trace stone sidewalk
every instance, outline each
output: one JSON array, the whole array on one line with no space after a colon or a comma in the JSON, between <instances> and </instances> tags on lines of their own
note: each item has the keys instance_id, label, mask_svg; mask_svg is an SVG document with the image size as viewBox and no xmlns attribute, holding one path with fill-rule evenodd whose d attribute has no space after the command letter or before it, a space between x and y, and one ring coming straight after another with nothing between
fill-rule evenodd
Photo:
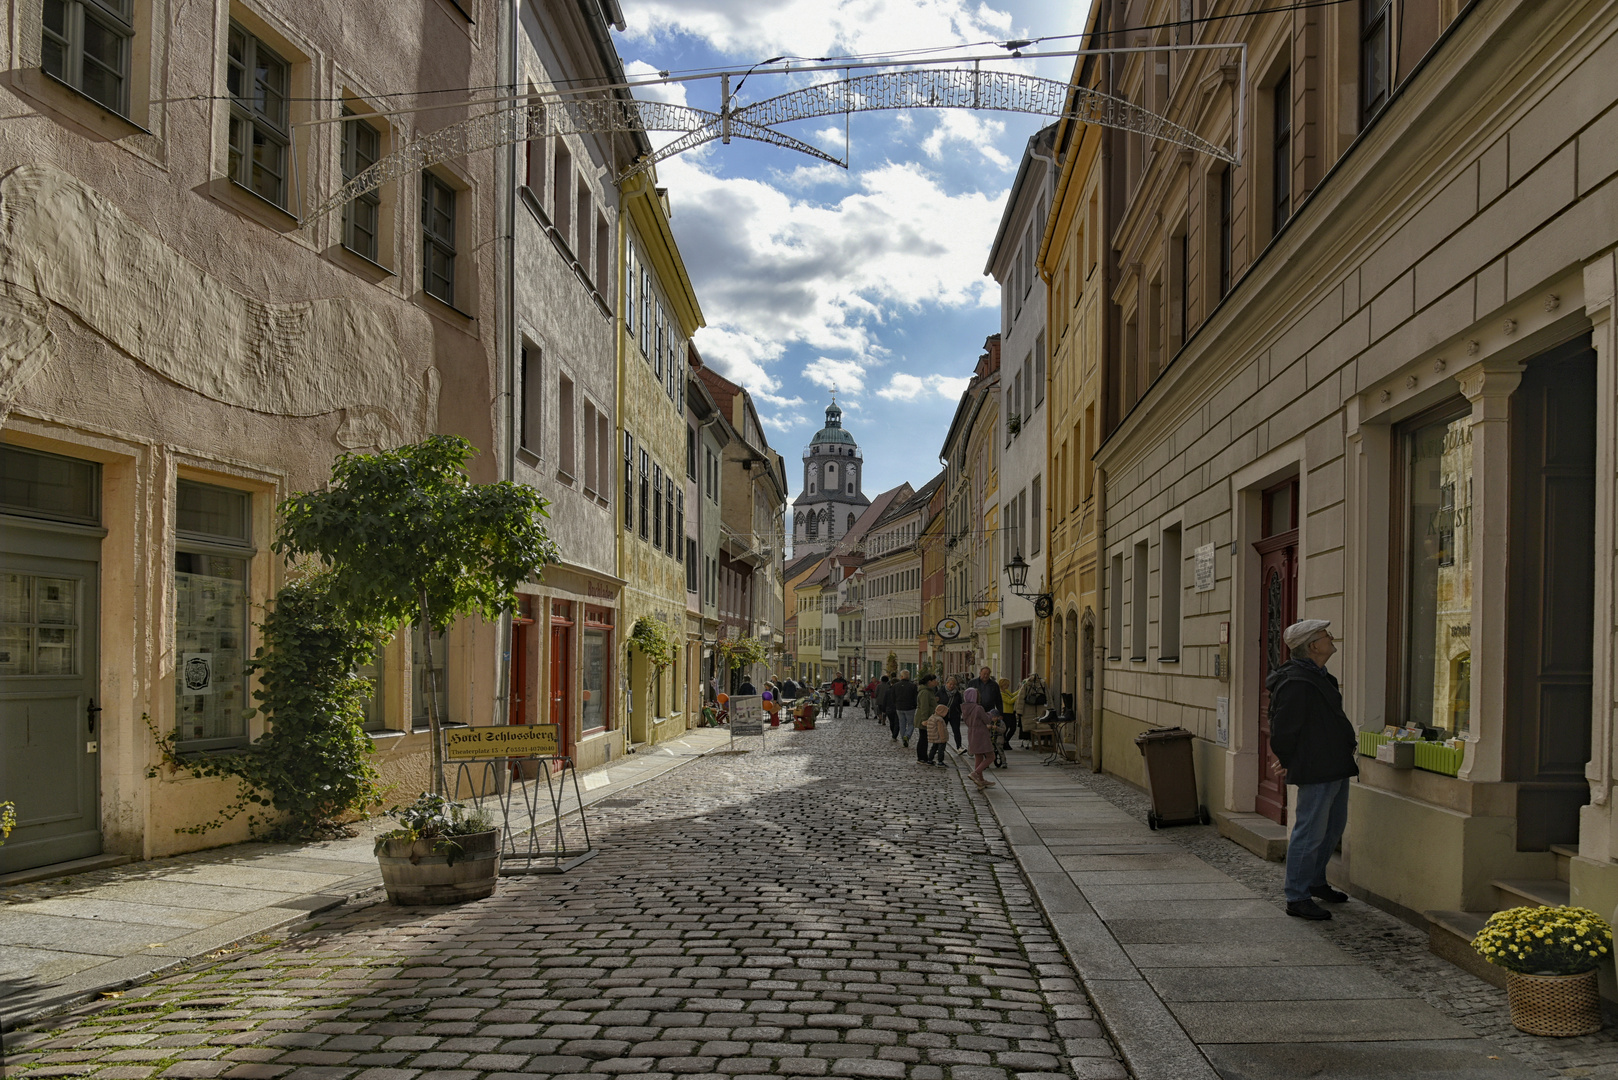
<instances>
[{"instance_id":1,"label":"stone sidewalk","mask_svg":"<svg viewBox=\"0 0 1618 1080\"><path fill-rule=\"evenodd\" d=\"M374 834L392 825L386 818L364 822L356 839L298 845L249 843L0 888L0 1024L5 1026L98 993L134 984L220 949L330 909L381 884L372 850ZM678 739L650 747L579 776L583 803L589 807L730 743L726 729L695 729Z\"/></svg>"},{"instance_id":2,"label":"stone sidewalk","mask_svg":"<svg viewBox=\"0 0 1618 1080\"><path fill-rule=\"evenodd\" d=\"M1102 1020L1137 1080L1288 1080L1302 1076L1357 1080L1393 1075L1409 1080L1511 1080L1548 1075L1493 1044L1332 942L1317 925L1286 917L1283 908L1180 845L1171 830L1151 831L1144 822L1085 785L1074 767L1039 768L1037 755L1014 751L1010 768L998 772L987 800ZM1374 910L1356 901L1338 911L1349 919ZM1483 983L1457 968L1453 978Z\"/></svg>"}]
</instances>

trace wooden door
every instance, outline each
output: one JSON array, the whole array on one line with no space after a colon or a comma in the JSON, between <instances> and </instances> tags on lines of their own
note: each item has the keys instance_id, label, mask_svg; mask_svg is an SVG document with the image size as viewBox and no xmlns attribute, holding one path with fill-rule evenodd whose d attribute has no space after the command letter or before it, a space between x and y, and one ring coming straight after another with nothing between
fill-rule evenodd
<instances>
[{"instance_id":1,"label":"wooden door","mask_svg":"<svg viewBox=\"0 0 1618 1080\"><path fill-rule=\"evenodd\" d=\"M509 692L509 709L508 724L525 725L531 723L529 698L530 678L530 637L533 620L519 613L512 618L509 670L510 679Z\"/></svg>"},{"instance_id":2,"label":"wooden door","mask_svg":"<svg viewBox=\"0 0 1618 1080\"><path fill-rule=\"evenodd\" d=\"M1269 692L1266 685L1269 675L1289 658L1282 636L1285 628L1296 620L1297 509L1298 481L1290 480L1263 493L1262 531L1265 537L1253 546L1260 556L1258 642L1259 665L1258 720L1258 782L1255 800L1255 810L1279 824L1286 823L1286 779L1270 752Z\"/></svg>"},{"instance_id":3,"label":"wooden door","mask_svg":"<svg viewBox=\"0 0 1618 1080\"><path fill-rule=\"evenodd\" d=\"M562 756L572 756L573 748L572 699L572 652L573 624L552 620L551 634L549 692L550 696L549 723L557 725L559 736L559 751Z\"/></svg>"},{"instance_id":4,"label":"wooden door","mask_svg":"<svg viewBox=\"0 0 1618 1080\"><path fill-rule=\"evenodd\" d=\"M1590 800L1585 768L1590 757L1594 623L1595 513L1596 358L1586 338L1528 362L1521 385L1512 398L1511 532L1508 547L1507 777L1518 782L1518 850L1546 850L1553 844L1578 842L1578 809Z\"/></svg>"}]
</instances>

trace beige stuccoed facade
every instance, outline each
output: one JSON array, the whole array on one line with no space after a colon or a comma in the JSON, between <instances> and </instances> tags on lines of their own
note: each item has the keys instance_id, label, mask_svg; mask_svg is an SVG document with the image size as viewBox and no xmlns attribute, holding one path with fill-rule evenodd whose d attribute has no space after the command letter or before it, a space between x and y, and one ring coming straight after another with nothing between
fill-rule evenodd
<instances>
[{"instance_id":1,"label":"beige stuccoed facade","mask_svg":"<svg viewBox=\"0 0 1618 1080\"><path fill-rule=\"evenodd\" d=\"M438 278L423 277L422 174L394 179L361 209L365 227L355 234L343 213L300 223L299 216L342 177L346 125L305 122L373 111L383 92L498 83L501 20L472 21L447 2L374 10L371 32L356 38L340 6L231 3L129 5L121 81L87 80L75 38L47 57L41 0L21 0L8 9L0 141L0 440L7 448L3 552L9 631L0 662L7 725L29 710L61 735L6 755L5 797L17 801L20 826L0 856L0 870L108 853L150 857L244 838L245 820L198 837L177 831L216 816L235 784L146 771L159 760L151 730L178 731L184 749L237 747L263 731L242 666L258 645L255 625L285 573L270 547L278 500L323 483L338 453L396 445L438 431L464 435L483 451L471 468L481 481L499 477L494 248L475 242L493 231L495 172L488 154L431 169L440 206ZM425 735L415 734L419 666L406 633L382 654L373 726L384 777L406 791L425 785ZM498 668L494 626L465 624L450 629L444 697L450 720L487 722ZM449 109L366 120L365 152L376 156L464 114ZM231 153L232 126L251 125L269 150L258 175ZM271 93L231 95L239 61L272 83Z\"/></svg>"},{"instance_id":2,"label":"beige stuccoed facade","mask_svg":"<svg viewBox=\"0 0 1618 1080\"><path fill-rule=\"evenodd\" d=\"M1120 276L1112 295L1122 333L1109 357L1111 432L1095 458L1105 477L1103 767L1140 782L1139 731L1178 723L1193 730L1203 799L1239 832L1244 813L1284 818L1289 800L1263 743L1262 673L1282 659L1273 634L1291 618L1329 618L1342 643L1335 663L1352 719L1368 733L1414 721L1459 744L1460 762L1402 771L1364 756L1351 800L1344 870L1348 884L1415 919L1432 910L1486 911L1507 904L1495 880L1556 878L1556 845L1577 846L1569 868L1571 899L1610 915L1618 901L1618 840L1613 825L1615 458L1614 244L1618 244L1617 28L1606 5L1497 2L1477 3L1449 23L1408 14L1386 101L1361 109L1359 26L1336 9L1253 19L1245 158L1223 187L1216 162L1114 138L1118 204L1107 217ZM1120 67L1119 89L1219 141L1227 137L1233 87L1220 68L1177 61L1160 80L1137 64ZM1196 550L1211 545L1213 578L1198 583ZM1228 626L1230 665L1221 671L1219 637Z\"/></svg>"}]
</instances>

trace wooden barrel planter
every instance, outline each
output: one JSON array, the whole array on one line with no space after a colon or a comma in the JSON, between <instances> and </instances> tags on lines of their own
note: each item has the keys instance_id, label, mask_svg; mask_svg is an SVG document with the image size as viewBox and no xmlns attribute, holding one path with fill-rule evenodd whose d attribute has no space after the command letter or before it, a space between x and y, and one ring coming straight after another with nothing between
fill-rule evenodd
<instances>
[{"instance_id":1,"label":"wooden barrel planter","mask_svg":"<svg viewBox=\"0 0 1618 1080\"><path fill-rule=\"evenodd\" d=\"M500 829L446 839L386 840L377 857L389 902L401 906L436 905L457 903L489 897L495 890L500 864ZM449 844L458 845L459 849L447 848Z\"/></svg>"},{"instance_id":2,"label":"wooden barrel planter","mask_svg":"<svg viewBox=\"0 0 1618 1080\"><path fill-rule=\"evenodd\" d=\"M1554 1037L1570 1037L1598 1033L1602 1027L1602 1009L1596 970L1570 975L1542 975L1526 974L1508 970L1508 994L1512 1023L1519 1029L1530 1034Z\"/></svg>"}]
</instances>

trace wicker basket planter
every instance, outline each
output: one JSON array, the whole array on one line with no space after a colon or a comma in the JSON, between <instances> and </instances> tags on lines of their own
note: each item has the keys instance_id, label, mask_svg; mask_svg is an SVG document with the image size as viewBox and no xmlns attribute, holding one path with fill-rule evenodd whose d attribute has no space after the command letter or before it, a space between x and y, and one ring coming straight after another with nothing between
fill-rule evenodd
<instances>
[{"instance_id":1,"label":"wicker basket planter","mask_svg":"<svg viewBox=\"0 0 1618 1080\"><path fill-rule=\"evenodd\" d=\"M1602 1011L1596 970L1569 975L1542 975L1526 974L1507 970L1508 992L1512 1022L1517 1028L1530 1034L1554 1037L1567 1037L1594 1034L1602 1029Z\"/></svg>"},{"instance_id":2,"label":"wicker basket planter","mask_svg":"<svg viewBox=\"0 0 1618 1080\"><path fill-rule=\"evenodd\" d=\"M460 849L452 853L438 849L448 841L397 839L385 841L378 852L378 861L387 895L392 904L406 906L450 904L490 897L495 890L500 864L500 829L464 835L450 838Z\"/></svg>"}]
</instances>

